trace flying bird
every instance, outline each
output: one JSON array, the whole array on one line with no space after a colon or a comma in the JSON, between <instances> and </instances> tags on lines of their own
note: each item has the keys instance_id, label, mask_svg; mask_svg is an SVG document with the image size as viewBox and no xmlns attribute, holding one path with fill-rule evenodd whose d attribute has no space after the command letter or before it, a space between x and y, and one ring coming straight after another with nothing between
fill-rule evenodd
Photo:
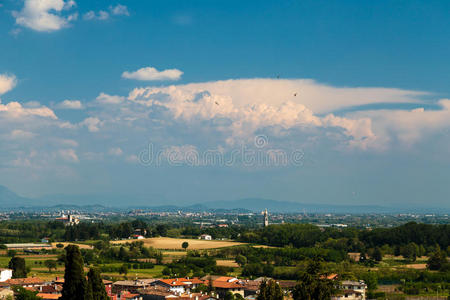
<instances>
[{"instance_id":1,"label":"flying bird","mask_svg":"<svg viewBox=\"0 0 450 300\"><path fill-rule=\"evenodd\" d=\"M216 100L215 103L216 105L220 105L219 104Z\"/></svg>"},{"instance_id":2,"label":"flying bird","mask_svg":"<svg viewBox=\"0 0 450 300\"><path fill-rule=\"evenodd\" d=\"M297 96L297 91L295 94L294 92L294 97Z\"/></svg>"}]
</instances>

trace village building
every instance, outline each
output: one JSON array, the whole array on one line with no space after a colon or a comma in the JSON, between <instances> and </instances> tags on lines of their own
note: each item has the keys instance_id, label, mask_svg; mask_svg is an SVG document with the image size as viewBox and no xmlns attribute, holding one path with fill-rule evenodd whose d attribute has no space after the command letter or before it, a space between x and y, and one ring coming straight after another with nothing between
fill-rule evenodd
<instances>
[{"instance_id":1,"label":"village building","mask_svg":"<svg viewBox=\"0 0 450 300\"><path fill-rule=\"evenodd\" d=\"M198 278L191 278L193 279L185 278L177 278L175 279L160 279L152 283L152 286L160 286L164 288L166 288L171 292L182 294L186 292L190 292L191 289L195 289L197 287L202 284L204 284L204 281Z\"/></svg>"},{"instance_id":2,"label":"village building","mask_svg":"<svg viewBox=\"0 0 450 300\"><path fill-rule=\"evenodd\" d=\"M26 288L33 288L37 290L41 287L48 284L44 281L44 280L37 277L31 277L27 278L21 278L9 279L3 282L0 282L0 288L16 286L20 286Z\"/></svg>"},{"instance_id":3,"label":"village building","mask_svg":"<svg viewBox=\"0 0 450 300\"><path fill-rule=\"evenodd\" d=\"M114 282L112 285L112 292L113 294L117 294L123 291L128 291L132 293L136 293L140 289L144 289L150 286L153 282L157 280L158 279L138 279L136 280L126 280Z\"/></svg>"},{"instance_id":4,"label":"village building","mask_svg":"<svg viewBox=\"0 0 450 300\"><path fill-rule=\"evenodd\" d=\"M9 269L0 268L0 282L4 282L12 278L12 271L13 270Z\"/></svg>"},{"instance_id":5,"label":"village building","mask_svg":"<svg viewBox=\"0 0 450 300\"><path fill-rule=\"evenodd\" d=\"M212 240L212 236L207 234L202 234L199 238L199 239L204 240Z\"/></svg>"},{"instance_id":6,"label":"village building","mask_svg":"<svg viewBox=\"0 0 450 300\"><path fill-rule=\"evenodd\" d=\"M53 247L49 244L29 243L14 243L10 244L5 244L8 250L24 250L22 251L29 250L40 250L44 249L47 250L51 250L52 248Z\"/></svg>"},{"instance_id":7,"label":"village building","mask_svg":"<svg viewBox=\"0 0 450 300\"><path fill-rule=\"evenodd\" d=\"M359 262L361 257L361 253L357 252L351 252L347 253L347 254L350 259L351 260L355 262Z\"/></svg>"},{"instance_id":8,"label":"village building","mask_svg":"<svg viewBox=\"0 0 450 300\"><path fill-rule=\"evenodd\" d=\"M80 221L80 220L73 215L69 214L67 216L63 214L61 217L55 219L64 223L64 225L69 226L78 225Z\"/></svg>"},{"instance_id":9,"label":"village building","mask_svg":"<svg viewBox=\"0 0 450 300\"><path fill-rule=\"evenodd\" d=\"M338 293L336 296L332 297L332 300L364 300L366 299L366 295L367 285L363 282L365 281L342 281L340 285Z\"/></svg>"}]
</instances>

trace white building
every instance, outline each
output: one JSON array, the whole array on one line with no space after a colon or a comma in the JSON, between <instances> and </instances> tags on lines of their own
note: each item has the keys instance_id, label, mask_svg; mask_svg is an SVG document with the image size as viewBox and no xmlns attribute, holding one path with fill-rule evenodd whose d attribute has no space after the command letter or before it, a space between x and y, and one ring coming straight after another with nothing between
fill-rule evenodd
<instances>
[{"instance_id":1,"label":"white building","mask_svg":"<svg viewBox=\"0 0 450 300\"><path fill-rule=\"evenodd\" d=\"M366 292L367 286L364 281L342 281L340 287L340 289L337 296L332 297L332 300L365 300L366 298Z\"/></svg>"},{"instance_id":2,"label":"white building","mask_svg":"<svg viewBox=\"0 0 450 300\"><path fill-rule=\"evenodd\" d=\"M206 240L212 240L212 236L207 234L202 234L199 238L199 239Z\"/></svg>"},{"instance_id":3,"label":"white building","mask_svg":"<svg viewBox=\"0 0 450 300\"><path fill-rule=\"evenodd\" d=\"M12 270L10 269L6 269L0 268L0 282L3 282L8 280L12 278Z\"/></svg>"}]
</instances>

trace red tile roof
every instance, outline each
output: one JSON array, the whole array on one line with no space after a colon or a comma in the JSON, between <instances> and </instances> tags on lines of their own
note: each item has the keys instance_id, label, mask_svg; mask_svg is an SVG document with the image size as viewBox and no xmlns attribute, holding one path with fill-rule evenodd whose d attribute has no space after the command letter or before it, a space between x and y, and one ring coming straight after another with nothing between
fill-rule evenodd
<instances>
[{"instance_id":1,"label":"red tile roof","mask_svg":"<svg viewBox=\"0 0 450 300\"><path fill-rule=\"evenodd\" d=\"M43 293L38 293L37 296L45 300L49 300L58 299L63 295L59 294Z\"/></svg>"},{"instance_id":2,"label":"red tile roof","mask_svg":"<svg viewBox=\"0 0 450 300\"><path fill-rule=\"evenodd\" d=\"M200 284L204 283L204 281L199 279L200 278L194 278L190 279L186 278L177 278L175 279L160 279L159 281L164 283L170 286L188 286L194 284Z\"/></svg>"},{"instance_id":3,"label":"red tile roof","mask_svg":"<svg viewBox=\"0 0 450 300\"><path fill-rule=\"evenodd\" d=\"M39 285L44 283L44 280L41 279L37 277L31 277L29 278L23 278L9 279L5 281L6 284L11 285Z\"/></svg>"}]
</instances>

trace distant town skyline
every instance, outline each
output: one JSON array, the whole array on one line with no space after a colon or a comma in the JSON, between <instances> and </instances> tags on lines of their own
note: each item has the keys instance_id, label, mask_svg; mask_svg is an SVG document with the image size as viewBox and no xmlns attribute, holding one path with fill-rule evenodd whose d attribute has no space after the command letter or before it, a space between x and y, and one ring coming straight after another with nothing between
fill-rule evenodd
<instances>
[{"instance_id":1,"label":"distant town skyline","mask_svg":"<svg viewBox=\"0 0 450 300\"><path fill-rule=\"evenodd\" d=\"M148 201L149 205L196 203L254 198L321 204L450 207L450 157L450 56L450 3L446 1L281 1L140 1L4 0L0 5L0 183L22 196L34 198L85 195L139 202Z\"/></svg>"}]
</instances>

